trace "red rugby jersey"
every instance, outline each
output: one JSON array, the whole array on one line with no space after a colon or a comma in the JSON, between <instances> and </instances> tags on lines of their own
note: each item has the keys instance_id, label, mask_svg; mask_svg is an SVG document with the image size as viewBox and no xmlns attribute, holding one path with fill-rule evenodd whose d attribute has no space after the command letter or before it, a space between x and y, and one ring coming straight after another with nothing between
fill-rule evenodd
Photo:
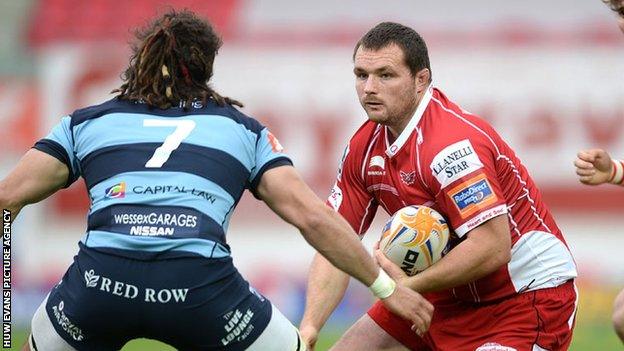
<instances>
[{"instance_id":1,"label":"red rugby jersey","mask_svg":"<svg viewBox=\"0 0 624 351\"><path fill-rule=\"evenodd\" d=\"M562 234L542 200L539 190L514 152L487 122L457 106L437 89L430 87L421 101L414 115L402 133L394 140L387 127L370 121L365 122L351 139L345 151L335 184L327 202L345 218L359 235L366 233L379 205L390 215L406 205L424 205L434 208L447 218L450 226L461 239L473 228L494 217L504 215L508 216L512 245L510 262L496 271L465 286L457 287L450 292L457 298L466 301L483 302L505 297L520 292L557 286L577 275L576 266Z\"/></svg>"}]
</instances>

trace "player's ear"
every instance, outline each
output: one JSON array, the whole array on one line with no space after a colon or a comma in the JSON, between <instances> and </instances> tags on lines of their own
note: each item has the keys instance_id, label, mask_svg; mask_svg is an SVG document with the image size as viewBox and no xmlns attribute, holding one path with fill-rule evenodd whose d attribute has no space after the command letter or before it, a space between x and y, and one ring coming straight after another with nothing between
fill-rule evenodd
<instances>
[{"instance_id":1,"label":"player's ear","mask_svg":"<svg viewBox=\"0 0 624 351\"><path fill-rule=\"evenodd\" d=\"M415 73L415 81L418 93L422 92L424 90L429 86L431 78L431 74L429 68L425 68Z\"/></svg>"}]
</instances>

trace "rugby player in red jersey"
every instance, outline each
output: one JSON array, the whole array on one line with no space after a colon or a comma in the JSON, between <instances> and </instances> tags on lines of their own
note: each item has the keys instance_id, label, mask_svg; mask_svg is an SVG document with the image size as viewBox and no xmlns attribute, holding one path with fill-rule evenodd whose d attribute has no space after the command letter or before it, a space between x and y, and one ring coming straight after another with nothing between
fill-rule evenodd
<instances>
[{"instance_id":1,"label":"rugby player in red jersey","mask_svg":"<svg viewBox=\"0 0 624 351\"><path fill-rule=\"evenodd\" d=\"M452 250L436 264L411 278L377 252L379 263L394 277L427 297L435 306L431 327L425 334L410 330L411 324L376 304L338 341L333 350L388 350L403 346L415 350L566 350L571 341L577 302L574 279L577 275L575 263L560 230L542 200L539 190L514 152L487 122L458 106L432 85L432 76L426 44L415 30L396 23L384 22L371 29L356 45L353 58L356 92L368 118L349 141L328 203L347 220L359 235L364 236L379 206L390 215L406 205L425 205L435 209L445 216L458 238ZM349 278L317 254L310 270L306 309L300 330L308 345L313 347L319 331L344 294Z\"/></svg>"}]
</instances>

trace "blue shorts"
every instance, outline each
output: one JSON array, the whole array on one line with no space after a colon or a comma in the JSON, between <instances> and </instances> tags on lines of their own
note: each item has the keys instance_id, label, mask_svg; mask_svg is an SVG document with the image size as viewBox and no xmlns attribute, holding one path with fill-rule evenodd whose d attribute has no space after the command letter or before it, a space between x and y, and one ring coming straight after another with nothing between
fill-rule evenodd
<instances>
[{"instance_id":1,"label":"blue shorts","mask_svg":"<svg viewBox=\"0 0 624 351\"><path fill-rule=\"evenodd\" d=\"M120 350L127 341L137 338L147 338L159 340L181 350L244 350L258 338L271 319L272 308L270 302L251 288L234 267L231 258L213 259L187 257L154 261L136 260L104 253L82 246L62 280L49 294L45 308L55 330L69 345L78 350ZM33 334L36 343L37 335Z\"/></svg>"}]
</instances>

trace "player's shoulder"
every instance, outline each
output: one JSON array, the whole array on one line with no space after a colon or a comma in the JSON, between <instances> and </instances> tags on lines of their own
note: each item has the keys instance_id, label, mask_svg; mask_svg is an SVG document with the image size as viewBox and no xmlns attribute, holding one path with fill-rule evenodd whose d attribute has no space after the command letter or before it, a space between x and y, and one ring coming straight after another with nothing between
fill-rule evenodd
<instances>
[{"instance_id":1,"label":"player's shoulder","mask_svg":"<svg viewBox=\"0 0 624 351\"><path fill-rule=\"evenodd\" d=\"M488 121L481 117L464 109L454 102L449 99L440 91L435 88L429 107L428 115L429 117L426 126L425 135L435 135L435 138L428 138L428 144L434 148L443 148L450 144L464 140L471 140L475 142L481 142L495 144L500 137Z\"/></svg>"},{"instance_id":2,"label":"player's shoulder","mask_svg":"<svg viewBox=\"0 0 624 351\"><path fill-rule=\"evenodd\" d=\"M73 127L91 119L97 118L110 113L119 112L129 108L127 105L129 102L118 99L116 97L101 103L78 109L69 114L69 116L71 119L71 127Z\"/></svg>"},{"instance_id":3,"label":"player's shoulder","mask_svg":"<svg viewBox=\"0 0 624 351\"><path fill-rule=\"evenodd\" d=\"M212 99L208 102L212 104L218 114L231 119L246 129L256 134L260 134L260 133L265 127L256 119L244 113L234 106L229 104L226 104L222 106L217 105Z\"/></svg>"},{"instance_id":4,"label":"player's shoulder","mask_svg":"<svg viewBox=\"0 0 624 351\"><path fill-rule=\"evenodd\" d=\"M348 142L344 150L340 163L338 174L338 178L340 179L345 164L348 168L355 167L359 167L367 156L369 150L371 145L375 140L375 136L379 135L380 125L374 122L368 120L363 123L351 137Z\"/></svg>"},{"instance_id":5,"label":"player's shoulder","mask_svg":"<svg viewBox=\"0 0 624 351\"><path fill-rule=\"evenodd\" d=\"M368 120L362 124L352 136L349 141L349 148L352 150L362 151L363 150L365 151L379 134L381 129L381 125L377 123Z\"/></svg>"}]
</instances>

